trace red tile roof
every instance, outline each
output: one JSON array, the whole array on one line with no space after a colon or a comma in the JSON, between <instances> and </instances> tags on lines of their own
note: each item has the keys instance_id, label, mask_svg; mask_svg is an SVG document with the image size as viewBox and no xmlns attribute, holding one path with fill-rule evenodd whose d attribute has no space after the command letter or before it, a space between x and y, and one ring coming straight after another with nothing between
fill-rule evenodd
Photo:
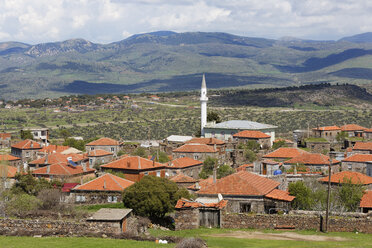
<instances>
[{"instance_id":1,"label":"red tile roof","mask_svg":"<svg viewBox=\"0 0 372 248\"><path fill-rule=\"evenodd\" d=\"M265 195L265 197L277 200L287 201L290 202L294 200L295 198L295 196L291 196L288 191L278 190L280 189L275 189L269 193Z\"/></svg>"},{"instance_id":2,"label":"red tile roof","mask_svg":"<svg viewBox=\"0 0 372 248\"><path fill-rule=\"evenodd\" d=\"M246 167L247 169L248 167L252 168L255 166L252 164L246 164L239 166L237 169L238 173L240 171L246 171Z\"/></svg>"},{"instance_id":3,"label":"red tile roof","mask_svg":"<svg viewBox=\"0 0 372 248\"><path fill-rule=\"evenodd\" d=\"M372 208L372 191L366 191L362 198L360 202L360 207L363 208Z\"/></svg>"},{"instance_id":4,"label":"red tile roof","mask_svg":"<svg viewBox=\"0 0 372 248\"><path fill-rule=\"evenodd\" d=\"M301 155L300 155L284 162L287 164L298 164L296 163L307 165L327 165L330 163L329 156L317 153L305 153ZM335 164L340 163L340 161L333 159L331 164Z\"/></svg>"},{"instance_id":5,"label":"red tile roof","mask_svg":"<svg viewBox=\"0 0 372 248\"><path fill-rule=\"evenodd\" d=\"M173 151L173 152L190 153L214 153L218 151L213 147L208 145L202 144L186 144L184 145L183 145L174 150Z\"/></svg>"},{"instance_id":6,"label":"red tile roof","mask_svg":"<svg viewBox=\"0 0 372 248\"><path fill-rule=\"evenodd\" d=\"M198 165L203 165L203 162L187 157L182 157L169 162L168 164L170 168L185 168Z\"/></svg>"},{"instance_id":7,"label":"red tile roof","mask_svg":"<svg viewBox=\"0 0 372 248\"><path fill-rule=\"evenodd\" d=\"M273 165L280 164L282 163L269 159L265 159L261 162L263 163Z\"/></svg>"},{"instance_id":8,"label":"red tile roof","mask_svg":"<svg viewBox=\"0 0 372 248\"><path fill-rule=\"evenodd\" d=\"M281 138L276 138L274 142L274 143L278 142L283 141L286 143L288 143L293 144L294 142L290 140Z\"/></svg>"},{"instance_id":9,"label":"red tile roof","mask_svg":"<svg viewBox=\"0 0 372 248\"><path fill-rule=\"evenodd\" d=\"M348 124L340 127L341 129L341 131L362 131L366 129L365 127L360 126L356 124Z\"/></svg>"},{"instance_id":10,"label":"red tile roof","mask_svg":"<svg viewBox=\"0 0 372 248\"><path fill-rule=\"evenodd\" d=\"M280 183L254 174L246 171L241 171L217 180L216 183L207 186L200 189L197 193L201 195L203 194L214 195L219 193L223 195L232 195L259 196L263 196L270 192L274 189L278 187Z\"/></svg>"},{"instance_id":11,"label":"red tile roof","mask_svg":"<svg viewBox=\"0 0 372 248\"><path fill-rule=\"evenodd\" d=\"M86 168L85 172L82 166L78 166L74 167L74 166L67 165L67 163L61 162L59 163L52 164L41 168L36 169L32 171L32 174L36 176L38 175L61 176L75 176L75 175L92 173L96 170L90 168Z\"/></svg>"},{"instance_id":12,"label":"red tile roof","mask_svg":"<svg viewBox=\"0 0 372 248\"><path fill-rule=\"evenodd\" d=\"M341 161L344 162L367 162L372 161L372 154L354 154L350 156L343 160Z\"/></svg>"},{"instance_id":13,"label":"red tile roof","mask_svg":"<svg viewBox=\"0 0 372 248\"><path fill-rule=\"evenodd\" d=\"M197 144L201 144L212 145L216 144L217 145L221 145L225 144L225 142L221 140L214 138L210 137L212 138L192 138L191 140L184 142L187 144L195 143Z\"/></svg>"},{"instance_id":14,"label":"red tile roof","mask_svg":"<svg viewBox=\"0 0 372 248\"><path fill-rule=\"evenodd\" d=\"M346 180L350 180L351 178L351 183L354 184L363 184L365 185L372 184L372 177L370 177L364 174L358 172L348 171L341 171L343 172L336 173L332 175L331 176L331 182L334 183L342 183ZM328 176L318 180L324 182L328 182L329 178Z\"/></svg>"},{"instance_id":15,"label":"red tile roof","mask_svg":"<svg viewBox=\"0 0 372 248\"><path fill-rule=\"evenodd\" d=\"M120 144L119 142L113 139L104 137L102 138L101 138L97 140L91 142L85 145L90 146L116 146Z\"/></svg>"},{"instance_id":16,"label":"red tile roof","mask_svg":"<svg viewBox=\"0 0 372 248\"><path fill-rule=\"evenodd\" d=\"M101 165L101 168L112 169L116 169L135 170L143 170L162 167L164 167L167 165L156 162L152 162L154 161L137 156L126 156L124 157L119 158L121 159L116 160L104 165Z\"/></svg>"},{"instance_id":17,"label":"red tile roof","mask_svg":"<svg viewBox=\"0 0 372 248\"><path fill-rule=\"evenodd\" d=\"M94 149L96 150L90 151L88 153L88 157L98 157L102 156L113 155L113 153L103 150L99 149Z\"/></svg>"},{"instance_id":18,"label":"red tile roof","mask_svg":"<svg viewBox=\"0 0 372 248\"><path fill-rule=\"evenodd\" d=\"M184 198L182 198L178 200L176 205L175 207L176 209L189 208L198 208L203 207L212 208L216 208L220 209L224 208L227 204L228 201L226 200L222 200L217 203L202 203L188 200Z\"/></svg>"},{"instance_id":19,"label":"red tile roof","mask_svg":"<svg viewBox=\"0 0 372 248\"><path fill-rule=\"evenodd\" d=\"M368 133L372 133L372 128L368 129L365 129L364 132Z\"/></svg>"},{"instance_id":20,"label":"red tile roof","mask_svg":"<svg viewBox=\"0 0 372 248\"><path fill-rule=\"evenodd\" d=\"M11 133L0 133L0 139L10 139L11 137Z\"/></svg>"},{"instance_id":21,"label":"red tile roof","mask_svg":"<svg viewBox=\"0 0 372 248\"><path fill-rule=\"evenodd\" d=\"M82 154L67 154L55 153L51 153L44 157L29 162L29 164L46 164L63 163L67 163L67 158L71 157L71 158L73 162L77 162L81 161L85 159L85 156Z\"/></svg>"},{"instance_id":22,"label":"red tile roof","mask_svg":"<svg viewBox=\"0 0 372 248\"><path fill-rule=\"evenodd\" d=\"M7 178L14 178L16 174L18 171L16 167L0 164L0 178L6 175Z\"/></svg>"},{"instance_id":23,"label":"red tile roof","mask_svg":"<svg viewBox=\"0 0 372 248\"><path fill-rule=\"evenodd\" d=\"M188 189L193 190L198 190L207 186L213 184L213 179L212 177L208 177L210 178L200 180L199 182L193 185L188 187ZM198 188L197 186L198 183Z\"/></svg>"},{"instance_id":24,"label":"red tile roof","mask_svg":"<svg viewBox=\"0 0 372 248\"><path fill-rule=\"evenodd\" d=\"M79 183L64 183L62 188L62 192L70 192L72 188L73 188L79 185Z\"/></svg>"},{"instance_id":25,"label":"red tile roof","mask_svg":"<svg viewBox=\"0 0 372 248\"><path fill-rule=\"evenodd\" d=\"M296 148L282 147L270 153L263 156L263 158L293 158L303 154L307 153L306 151Z\"/></svg>"},{"instance_id":26,"label":"red tile roof","mask_svg":"<svg viewBox=\"0 0 372 248\"><path fill-rule=\"evenodd\" d=\"M313 130L326 131L334 131L341 130L341 128L337 126L323 126L325 127L321 127L313 128Z\"/></svg>"},{"instance_id":27,"label":"red tile roof","mask_svg":"<svg viewBox=\"0 0 372 248\"><path fill-rule=\"evenodd\" d=\"M81 185L74 188L73 190L80 191L122 191L133 184L135 183L131 181L108 173L107 173L93 180Z\"/></svg>"},{"instance_id":28,"label":"red tile roof","mask_svg":"<svg viewBox=\"0 0 372 248\"><path fill-rule=\"evenodd\" d=\"M13 156L8 154L2 155L0 153L0 162L3 161L10 161L21 160L21 158Z\"/></svg>"},{"instance_id":29,"label":"red tile roof","mask_svg":"<svg viewBox=\"0 0 372 248\"><path fill-rule=\"evenodd\" d=\"M271 136L264 133L260 131L255 131L246 130L239 132L233 135L233 137L238 138L244 138L259 139L270 138Z\"/></svg>"},{"instance_id":30,"label":"red tile roof","mask_svg":"<svg viewBox=\"0 0 372 248\"><path fill-rule=\"evenodd\" d=\"M372 142L356 142L353 148L353 150L363 150L372 151Z\"/></svg>"},{"instance_id":31,"label":"red tile roof","mask_svg":"<svg viewBox=\"0 0 372 248\"><path fill-rule=\"evenodd\" d=\"M48 145L50 146L46 146L39 150L39 152L43 152L50 153L59 152L59 153L64 151L70 148L69 146L64 146L52 145Z\"/></svg>"},{"instance_id":32,"label":"red tile roof","mask_svg":"<svg viewBox=\"0 0 372 248\"><path fill-rule=\"evenodd\" d=\"M176 175L169 179L172 181L178 183L194 183L198 180L195 180L194 178L187 176L182 173L180 173Z\"/></svg>"},{"instance_id":33,"label":"red tile roof","mask_svg":"<svg viewBox=\"0 0 372 248\"><path fill-rule=\"evenodd\" d=\"M24 149L41 149L41 145L38 143L29 139L27 139L22 141L21 141L12 146L13 148Z\"/></svg>"}]
</instances>

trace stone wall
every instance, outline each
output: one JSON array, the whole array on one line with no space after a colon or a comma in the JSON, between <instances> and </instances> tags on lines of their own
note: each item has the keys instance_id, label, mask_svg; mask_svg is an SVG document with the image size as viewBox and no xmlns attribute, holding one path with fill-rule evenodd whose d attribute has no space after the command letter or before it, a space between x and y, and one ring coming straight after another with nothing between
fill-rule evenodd
<instances>
[{"instance_id":1,"label":"stone wall","mask_svg":"<svg viewBox=\"0 0 372 248\"><path fill-rule=\"evenodd\" d=\"M176 209L175 218L175 230L193 229L198 228L199 228L199 210L197 209L179 209L181 210Z\"/></svg>"},{"instance_id":2,"label":"stone wall","mask_svg":"<svg viewBox=\"0 0 372 248\"><path fill-rule=\"evenodd\" d=\"M279 226L293 226L297 230L321 230L321 221L319 216L299 215L264 215L242 214L228 213L221 210L221 228L243 228L266 229L274 229ZM354 232L356 231L366 233L372 233L372 219L368 217L353 218L351 217L342 217L339 216L335 217L330 217L329 226L329 231L334 232Z\"/></svg>"}]
</instances>

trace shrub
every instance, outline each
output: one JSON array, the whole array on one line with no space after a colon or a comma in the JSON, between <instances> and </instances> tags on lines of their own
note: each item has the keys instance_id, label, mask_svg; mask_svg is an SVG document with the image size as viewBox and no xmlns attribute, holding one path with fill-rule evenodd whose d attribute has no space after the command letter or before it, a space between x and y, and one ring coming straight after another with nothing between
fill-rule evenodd
<instances>
[{"instance_id":1,"label":"shrub","mask_svg":"<svg viewBox=\"0 0 372 248\"><path fill-rule=\"evenodd\" d=\"M60 190L56 189L43 189L38 193L37 198L41 201L41 205L40 208L46 210L51 209L55 209L60 203L60 199L61 195Z\"/></svg>"},{"instance_id":2,"label":"shrub","mask_svg":"<svg viewBox=\"0 0 372 248\"><path fill-rule=\"evenodd\" d=\"M14 216L23 217L29 213L30 212L38 209L41 204L42 204L41 201L34 196L26 194L22 193L24 194L21 194L13 195L11 199L6 204L6 213L9 215Z\"/></svg>"},{"instance_id":3,"label":"shrub","mask_svg":"<svg viewBox=\"0 0 372 248\"><path fill-rule=\"evenodd\" d=\"M198 238L186 238L184 239L183 239L177 244L175 248L203 248L208 246L206 244L202 239Z\"/></svg>"}]
</instances>

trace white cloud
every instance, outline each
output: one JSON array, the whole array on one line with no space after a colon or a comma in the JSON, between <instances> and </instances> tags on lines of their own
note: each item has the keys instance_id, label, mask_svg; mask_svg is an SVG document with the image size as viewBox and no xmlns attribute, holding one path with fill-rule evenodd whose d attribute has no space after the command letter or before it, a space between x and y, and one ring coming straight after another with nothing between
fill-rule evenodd
<instances>
[{"instance_id":1,"label":"white cloud","mask_svg":"<svg viewBox=\"0 0 372 248\"><path fill-rule=\"evenodd\" d=\"M337 39L343 36L364 32L372 31L372 1L363 0L359 1L347 0L306 0L302 1L294 0L206 0L202 1L188 0L171 1L167 0L27 0L1 0L0 5L0 41L16 40L31 43L47 42L75 38L84 38L94 42L107 43L117 41L136 33L141 33L159 30L171 30L180 32L193 31L214 31L234 33L239 35L278 38L284 36L294 36L302 38L325 39Z\"/></svg>"}]
</instances>

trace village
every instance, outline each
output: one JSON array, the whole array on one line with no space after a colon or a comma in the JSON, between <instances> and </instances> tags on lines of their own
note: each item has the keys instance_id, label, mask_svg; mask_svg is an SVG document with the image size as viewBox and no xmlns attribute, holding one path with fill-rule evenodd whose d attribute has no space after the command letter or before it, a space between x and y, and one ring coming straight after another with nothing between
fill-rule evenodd
<instances>
[{"instance_id":1,"label":"village","mask_svg":"<svg viewBox=\"0 0 372 248\"><path fill-rule=\"evenodd\" d=\"M209 121L207 106L208 100L206 82L203 75L201 91L201 124L200 137L175 134L165 138L160 142L128 143L105 137L86 143L84 149L80 150L70 146L49 144L49 128L27 129L22 130L25 139L14 143L11 133L0 133L0 148L10 150L9 154L0 155L3 192L20 185L23 176L54 183L59 192L57 200L62 204L78 206L104 204L119 204L123 202L123 192L148 176L168 179L189 193L190 199L180 198L173 207L172 215L175 230L192 229L201 227L293 229L305 230L310 229L342 231L359 230L363 232L372 233L372 227L369 218L372 207L372 128L360 126L352 123L341 126L320 126L299 130L293 130L293 139L275 137L277 126L245 120L232 120L221 122L216 118ZM323 207L311 207L300 201L301 194L296 195L295 186L302 186L306 183L325 187L328 183L335 192L344 185L359 187L361 196L348 205L343 203L327 205L326 221L324 223L325 208L323 203L312 203ZM124 208L118 209L103 208L86 220L104 230L120 233L137 230L138 219L134 217L137 210ZM352 217L357 216L359 222L349 222L340 218L328 224L328 209L332 215ZM6 199L2 208L3 215L6 216ZM280 221L274 218L289 217ZM90 223L88 230L95 230ZM4 227L9 225L0 224L0 229Z\"/></svg>"}]
</instances>

